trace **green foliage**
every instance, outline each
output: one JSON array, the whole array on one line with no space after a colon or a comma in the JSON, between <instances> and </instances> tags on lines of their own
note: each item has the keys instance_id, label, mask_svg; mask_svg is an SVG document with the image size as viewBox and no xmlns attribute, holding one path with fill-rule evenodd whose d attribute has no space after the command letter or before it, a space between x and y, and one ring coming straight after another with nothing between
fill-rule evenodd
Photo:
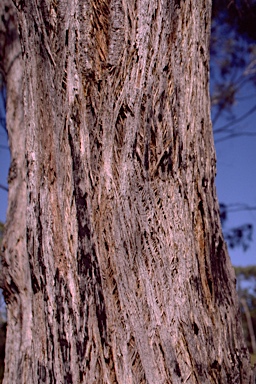
<instances>
[{"instance_id":1,"label":"green foliage","mask_svg":"<svg viewBox=\"0 0 256 384\"><path fill-rule=\"evenodd\" d=\"M250 265L252 266L240 267L242 266L235 267L235 272L238 279L247 280L252 280L256 285L256 265Z\"/></svg>"}]
</instances>

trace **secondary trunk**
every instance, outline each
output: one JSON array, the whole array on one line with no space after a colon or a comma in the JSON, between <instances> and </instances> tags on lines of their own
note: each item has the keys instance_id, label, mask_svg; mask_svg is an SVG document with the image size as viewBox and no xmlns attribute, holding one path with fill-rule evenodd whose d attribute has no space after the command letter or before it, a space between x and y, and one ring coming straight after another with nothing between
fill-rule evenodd
<instances>
[{"instance_id":1,"label":"secondary trunk","mask_svg":"<svg viewBox=\"0 0 256 384\"><path fill-rule=\"evenodd\" d=\"M241 332L234 276L221 231L214 181L215 175L215 162L209 106L208 80L210 1L138 0L131 1L109 0L33 1L17 1L25 66L24 106L25 111L27 192L26 246L20 266L20 279L14 278L10 267L5 270L8 299L8 327L5 383L150 383L249 383L251 375L248 356ZM10 242L5 252L5 260L12 258ZM24 299L28 306L16 305ZM19 320L19 327L14 325L15 315Z\"/></svg>"},{"instance_id":2,"label":"secondary trunk","mask_svg":"<svg viewBox=\"0 0 256 384\"><path fill-rule=\"evenodd\" d=\"M25 137L23 98L23 84L24 76L21 49L18 33L18 25L16 9L10 0L0 0L0 70L7 91L6 118L11 156L11 163L8 178L9 189L7 218L5 228L5 234L2 245L4 255L2 259L1 282L7 305L7 317L8 322L6 351L5 356L5 383L13 383L26 382L25 374L30 372L26 365L26 355L31 356L31 324L30 319L32 318L30 273L26 248L26 208L27 204L26 193Z\"/></svg>"}]
</instances>

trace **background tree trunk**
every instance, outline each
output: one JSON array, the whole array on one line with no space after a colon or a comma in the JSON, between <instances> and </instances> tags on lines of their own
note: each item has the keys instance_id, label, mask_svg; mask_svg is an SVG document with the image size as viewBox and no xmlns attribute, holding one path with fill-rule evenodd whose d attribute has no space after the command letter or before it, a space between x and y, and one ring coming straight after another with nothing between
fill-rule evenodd
<instances>
[{"instance_id":1,"label":"background tree trunk","mask_svg":"<svg viewBox=\"0 0 256 384\"><path fill-rule=\"evenodd\" d=\"M215 188L215 155L213 146L208 85L208 52L211 2L205 0L195 5L190 1L158 0L129 1L113 0L55 2L57 1L17 1L25 68L24 102L26 137L24 170L27 174L26 246L17 268L17 277L12 271L12 238L6 246L5 257L6 293L9 289L7 351L5 383L176 383L249 383L251 375L248 354L244 344L239 317L234 275L221 232Z\"/></svg>"},{"instance_id":2,"label":"background tree trunk","mask_svg":"<svg viewBox=\"0 0 256 384\"><path fill-rule=\"evenodd\" d=\"M23 98L23 85L24 75L20 41L19 42L17 13L13 3L8 0L1 0L0 5L0 58L1 72L7 93L6 118L11 156L11 163L8 178L9 189L7 217L3 242L4 259L2 259L1 282L7 305L7 317L8 322L5 361L5 383L30 382L27 376L30 372L28 365L31 359L32 313L32 293L28 260L26 249L26 208L27 204L26 193L25 137Z\"/></svg>"}]
</instances>

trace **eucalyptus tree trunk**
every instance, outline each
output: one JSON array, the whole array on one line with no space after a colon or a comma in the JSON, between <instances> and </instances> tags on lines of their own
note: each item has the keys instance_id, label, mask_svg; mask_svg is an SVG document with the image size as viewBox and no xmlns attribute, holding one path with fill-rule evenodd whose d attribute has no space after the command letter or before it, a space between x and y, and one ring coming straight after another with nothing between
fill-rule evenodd
<instances>
[{"instance_id":1,"label":"eucalyptus tree trunk","mask_svg":"<svg viewBox=\"0 0 256 384\"><path fill-rule=\"evenodd\" d=\"M5 250L6 291L8 295L8 326L5 383L114 383L125 384L149 383L251 383L252 378L247 351L242 336L235 285L235 279L221 231L215 187L215 156L210 118L208 53L211 1L137 0L123 0L17 1L25 71L24 89L25 135L25 166L27 191L26 202L26 241L21 263L16 261L10 239Z\"/></svg>"},{"instance_id":2,"label":"eucalyptus tree trunk","mask_svg":"<svg viewBox=\"0 0 256 384\"><path fill-rule=\"evenodd\" d=\"M27 365L27 356L31 357L31 346L32 294L29 265L26 247L26 208L27 204L26 193L25 138L23 99L23 87L24 73L20 42L18 34L18 23L16 10L12 2L8 0L0 0L0 70L7 91L6 118L11 156L11 163L8 178L9 189L8 196L8 206L4 237L2 247L4 254L1 269L1 282L7 306L7 318L8 322L5 358L5 383L13 383L26 382L30 369Z\"/></svg>"}]
</instances>

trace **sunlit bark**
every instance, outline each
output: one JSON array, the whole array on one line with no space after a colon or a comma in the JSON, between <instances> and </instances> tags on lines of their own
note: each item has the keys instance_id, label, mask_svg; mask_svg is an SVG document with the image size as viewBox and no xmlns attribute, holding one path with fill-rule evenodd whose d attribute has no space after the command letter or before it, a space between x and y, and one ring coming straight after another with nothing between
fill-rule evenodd
<instances>
[{"instance_id":1,"label":"sunlit bark","mask_svg":"<svg viewBox=\"0 0 256 384\"><path fill-rule=\"evenodd\" d=\"M25 67L24 100L26 143L25 147L26 163L21 163L27 180L26 221L26 246L16 276L10 272L14 257L11 242L7 246L5 259L12 258L6 268L6 291L10 290L8 309L9 323L8 340L18 339L14 348L8 344L5 383L151 383L249 383L251 375L248 356L241 332L234 275L221 232L215 188L215 161L209 107L208 81L210 1L200 1L196 5L190 1L153 0L133 1L109 0L91 1L73 0L65 2L27 0L17 3ZM16 307L21 323L14 324ZM18 332L22 325L26 324L26 333Z\"/></svg>"}]
</instances>

